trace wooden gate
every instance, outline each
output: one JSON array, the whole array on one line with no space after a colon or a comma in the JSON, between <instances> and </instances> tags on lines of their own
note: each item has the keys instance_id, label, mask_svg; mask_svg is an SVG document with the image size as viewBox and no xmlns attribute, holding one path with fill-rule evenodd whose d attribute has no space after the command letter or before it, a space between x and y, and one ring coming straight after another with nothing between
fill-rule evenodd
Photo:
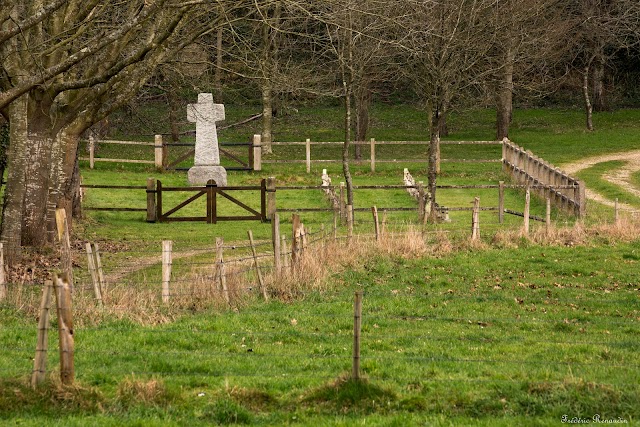
<instances>
[{"instance_id":1,"label":"wooden gate","mask_svg":"<svg viewBox=\"0 0 640 427\"><path fill-rule=\"evenodd\" d=\"M219 221L236 221L255 220L266 221L266 182L263 178L260 186L242 186L218 187L213 180L209 181L205 187L163 187L160 180L157 181L157 185L155 190L156 198L156 221L161 222L183 221L206 222L211 224L215 224ZM186 217L174 217L172 215L202 197L206 197L206 216ZM251 215L237 216L218 216L218 212L217 200L219 196L224 198L248 212ZM239 191L255 191L260 190L260 211L254 209L229 194L230 192ZM192 196L163 213L163 192L196 192Z\"/></svg>"}]
</instances>

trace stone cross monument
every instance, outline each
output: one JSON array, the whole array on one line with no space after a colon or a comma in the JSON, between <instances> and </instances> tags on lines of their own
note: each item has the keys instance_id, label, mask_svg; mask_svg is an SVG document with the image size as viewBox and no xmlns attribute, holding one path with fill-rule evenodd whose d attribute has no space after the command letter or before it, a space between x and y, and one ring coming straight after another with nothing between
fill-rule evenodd
<instances>
[{"instance_id":1,"label":"stone cross monument","mask_svg":"<svg viewBox=\"0 0 640 427\"><path fill-rule=\"evenodd\" d=\"M196 139L194 165L188 172L188 180L191 185L205 185L209 179L213 179L218 186L227 186L227 174L225 169L220 164L220 158L217 135L216 122L220 121L225 119L225 112L223 104L213 104L213 95L210 93L199 93L197 104L189 104L187 107L187 117L188 121L196 123Z\"/></svg>"}]
</instances>

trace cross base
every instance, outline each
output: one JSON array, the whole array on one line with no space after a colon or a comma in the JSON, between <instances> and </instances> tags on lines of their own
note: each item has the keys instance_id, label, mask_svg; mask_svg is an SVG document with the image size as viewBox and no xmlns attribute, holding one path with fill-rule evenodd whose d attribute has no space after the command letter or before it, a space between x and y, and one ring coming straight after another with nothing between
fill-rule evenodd
<instances>
[{"instance_id":1,"label":"cross base","mask_svg":"<svg viewBox=\"0 0 640 427\"><path fill-rule=\"evenodd\" d=\"M195 186L206 185L207 181L211 179L215 181L218 187L223 187L227 186L227 173L225 168L221 166L192 166L188 172L188 180L189 184Z\"/></svg>"}]
</instances>

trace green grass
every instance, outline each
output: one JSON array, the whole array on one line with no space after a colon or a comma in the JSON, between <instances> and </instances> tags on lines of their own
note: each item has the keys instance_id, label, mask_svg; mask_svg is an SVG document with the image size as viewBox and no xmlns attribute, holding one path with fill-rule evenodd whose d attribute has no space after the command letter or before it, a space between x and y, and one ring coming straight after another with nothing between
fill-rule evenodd
<instances>
[{"instance_id":1,"label":"green grass","mask_svg":"<svg viewBox=\"0 0 640 427\"><path fill-rule=\"evenodd\" d=\"M638 347L640 306L638 299L640 242L623 243L600 235L579 246L569 237L560 235L561 246L540 246L518 237L490 244L499 229L496 212L481 212L481 233L488 248L463 249L452 254L406 259L400 254L371 257L348 269L336 267L321 291L303 291L294 298L261 302L254 291L235 310L197 305L153 310L153 318L116 319L85 304L90 288L79 284L76 292L78 319L75 329L77 386L68 390L50 382L36 392L27 387L36 338L35 307L0 302L0 423L27 425L307 425L312 426L399 425L559 425L563 416L589 418L596 414L638 422L640 400ZM161 240L174 240L176 254L205 249L186 258L174 259L174 278L180 278L195 265L212 266L214 238L222 236L229 245L244 245L248 228L259 242L269 245L271 225L253 222L149 224L142 213L87 212L86 218L75 225L75 238L102 244L106 271L138 264L144 258L159 257ZM640 148L640 110L596 114L596 132L582 131L582 115L579 111L527 110L515 112L511 139L553 163L562 164L584 156ZM341 109L325 107L318 109L304 108L277 117L275 134L278 141L341 140ZM427 140L424 113L414 107L377 105L372 110L372 136L379 140ZM164 185L186 186L186 172L158 173L148 166L99 163L94 171L81 163L84 184L145 185L147 177L161 179ZM335 185L343 180L339 164L314 164L308 176L303 165L266 165L261 173L228 172L230 184L255 185L265 176L276 176L279 185L319 185L322 168L327 168ZM506 179L498 164L443 163L439 184L493 184ZM450 140L493 139L493 111L455 112L449 120ZM354 291L364 290L362 357L363 383L350 380ZM87 190L85 206L145 207L145 190ZM373 174L366 163L352 166L355 185L402 183L402 165L380 163ZM405 191L357 191L356 208L416 206ZM497 206L497 190L439 190L441 205L467 208L477 195L484 207ZM159 296L160 271L157 264L123 277L120 287ZM320 191L283 190L276 192L279 208L328 207ZM611 162L584 170L579 177L607 195L629 196L623 189L608 187L601 176L619 164ZM469 236L470 212L451 212L452 222L426 228L427 234L440 229L453 239ZM500 158L497 147L443 146L444 158ZM380 147L378 158L416 158L424 155L419 146L392 149ZM242 141L259 129L257 122L224 131L222 140ZM331 213L304 213L303 220L313 232L334 222ZM417 220L415 212L389 213L389 227L400 229ZM49 371L54 379L58 368L57 335L50 334ZM373 229L370 211L356 213L357 233L371 233ZM505 206L522 212L524 192L508 191ZM277 149L272 158L305 158L297 148ZM424 162L407 165L416 179L427 182ZM251 114L251 109L226 107L231 122ZM98 155L108 158L122 154L119 147L104 145ZM553 220L560 225L574 222L572 218L554 209ZM313 148L313 156L336 156L334 148ZM25 294L38 295L39 287L11 284ZM225 249L227 259L247 255L247 249ZM534 198L531 214L544 216L544 205ZM202 202L186 209L185 215L200 215L204 209ZM77 254L78 278L86 281L83 257ZM187 194L166 196L167 207L187 198ZM139 146L126 155L153 158ZM520 227L522 218L507 216L507 227ZM282 234L290 235L289 215L283 216ZM238 196L254 207L257 194ZM159 298L140 303L159 305ZM221 205L221 209L235 213L234 207Z\"/></svg>"},{"instance_id":2,"label":"green grass","mask_svg":"<svg viewBox=\"0 0 640 427\"><path fill-rule=\"evenodd\" d=\"M640 333L637 319L640 308L637 297L639 242L607 245L602 241L576 247L543 247L522 242L519 250L495 249L458 252L446 257L410 260L381 257L368 260L359 268L333 276L331 292L307 294L303 301L252 303L236 312L184 313L169 324L144 327L128 321L107 321L92 327L76 326L76 366L80 389L54 393L49 386L34 394L19 380L4 380L0 395L0 419L25 425L108 425L115 422L181 425L202 422L225 424L273 425L287 422L293 425L354 425L365 417L374 425L405 422L414 423L451 419L455 425L488 425L526 420L543 425L560 422L561 415L619 417L632 421L639 419L638 337ZM0 340L12 349L0 355L5 377L21 378L30 372L29 349L35 340L35 329L5 306ZM364 289L362 349L363 384L349 380L353 291ZM145 395L130 386L134 381L158 383ZM51 353L50 366L55 372L56 352Z\"/></svg>"}]
</instances>

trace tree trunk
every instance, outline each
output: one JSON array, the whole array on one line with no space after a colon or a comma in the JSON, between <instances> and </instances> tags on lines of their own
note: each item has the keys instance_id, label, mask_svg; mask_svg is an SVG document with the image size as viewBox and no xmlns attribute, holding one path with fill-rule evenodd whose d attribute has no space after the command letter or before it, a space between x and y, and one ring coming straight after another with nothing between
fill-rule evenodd
<instances>
[{"instance_id":1,"label":"tree trunk","mask_svg":"<svg viewBox=\"0 0 640 427\"><path fill-rule=\"evenodd\" d=\"M270 82L264 81L262 87L262 102L263 106L262 111L262 130L261 134L262 152L264 154L272 154L272 144L273 106L272 90Z\"/></svg>"},{"instance_id":2,"label":"tree trunk","mask_svg":"<svg viewBox=\"0 0 640 427\"><path fill-rule=\"evenodd\" d=\"M514 56L511 49L507 49L503 71L501 78L498 83L499 86L496 94L497 126L496 138L501 141L509 136L509 129L512 119L513 107L512 103L513 99L513 82L514 60Z\"/></svg>"},{"instance_id":3,"label":"tree trunk","mask_svg":"<svg viewBox=\"0 0 640 427\"><path fill-rule=\"evenodd\" d=\"M26 152L28 144L27 109L28 95L23 95L8 106L8 113L10 125L10 143L8 155L8 171L4 197L0 238L4 244L6 260L9 266L21 261L22 231L22 215L25 193L25 176L27 160Z\"/></svg>"},{"instance_id":4,"label":"tree trunk","mask_svg":"<svg viewBox=\"0 0 640 427\"><path fill-rule=\"evenodd\" d=\"M605 61L602 55L599 55L595 61L593 69L593 107L595 111L608 111L609 107L606 94L605 79Z\"/></svg>"},{"instance_id":5,"label":"tree trunk","mask_svg":"<svg viewBox=\"0 0 640 427\"><path fill-rule=\"evenodd\" d=\"M584 104L586 116L586 126L589 131L593 131L593 107L590 100L589 91L589 74L590 68L588 65L584 67L583 74L583 94Z\"/></svg>"},{"instance_id":6,"label":"tree trunk","mask_svg":"<svg viewBox=\"0 0 640 427\"><path fill-rule=\"evenodd\" d=\"M443 105L439 105L430 113L430 141L428 153L428 163L427 167L428 183L428 188L430 204L429 220L432 222L437 222L436 198L437 180L439 160L440 144L440 129L446 116L446 111Z\"/></svg>"},{"instance_id":7,"label":"tree trunk","mask_svg":"<svg viewBox=\"0 0 640 427\"><path fill-rule=\"evenodd\" d=\"M223 103L222 75L223 57L223 29L224 28L220 27L217 32L216 51L216 66L214 74L215 90L215 103Z\"/></svg>"},{"instance_id":8,"label":"tree trunk","mask_svg":"<svg viewBox=\"0 0 640 427\"><path fill-rule=\"evenodd\" d=\"M352 104L351 100L352 96L350 84L346 84L345 91L345 138L342 153L342 163L347 193L347 205L353 206L353 184L349 164L349 151L351 139L352 108Z\"/></svg>"},{"instance_id":9,"label":"tree trunk","mask_svg":"<svg viewBox=\"0 0 640 427\"><path fill-rule=\"evenodd\" d=\"M362 82L363 87L360 87L355 98L356 116L356 130L355 141L362 142L366 141L370 122L369 112L371 101L371 91L367 82ZM362 145L355 145L355 159L359 161L362 157Z\"/></svg>"}]
</instances>

